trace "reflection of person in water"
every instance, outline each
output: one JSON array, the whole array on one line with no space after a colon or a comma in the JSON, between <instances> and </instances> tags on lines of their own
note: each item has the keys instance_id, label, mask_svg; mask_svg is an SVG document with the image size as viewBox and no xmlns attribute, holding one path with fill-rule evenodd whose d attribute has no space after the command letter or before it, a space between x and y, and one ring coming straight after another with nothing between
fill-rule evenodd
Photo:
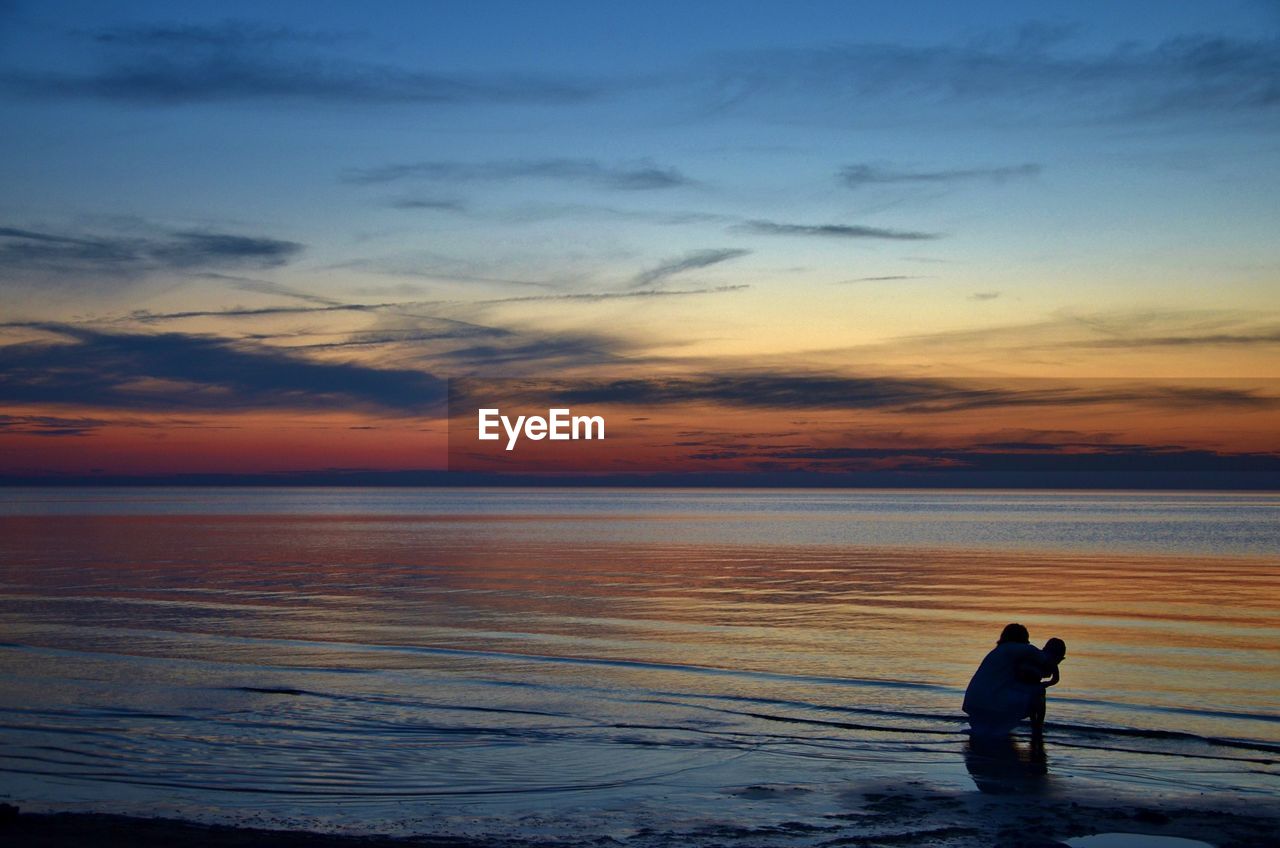
<instances>
[{"instance_id":1,"label":"reflection of person in water","mask_svg":"<svg viewBox=\"0 0 1280 848\"><path fill-rule=\"evenodd\" d=\"M1005 627L995 648L987 654L974 674L966 690L963 707L970 720L971 735L981 737L998 737L1007 735L1019 721L1032 715L1044 698L1044 688L1040 679L1053 673L1055 665L1041 650L1030 644L1028 631L1022 624L1011 623Z\"/></svg>"},{"instance_id":2,"label":"reflection of person in water","mask_svg":"<svg viewBox=\"0 0 1280 848\"><path fill-rule=\"evenodd\" d=\"M1048 766L1043 744L1034 739L1029 746L1017 743L1012 736L972 736L965 746L964 754L966 767L979 791L991 794L1039 793L1048 790Z\"/></svg>"}]
</instances>

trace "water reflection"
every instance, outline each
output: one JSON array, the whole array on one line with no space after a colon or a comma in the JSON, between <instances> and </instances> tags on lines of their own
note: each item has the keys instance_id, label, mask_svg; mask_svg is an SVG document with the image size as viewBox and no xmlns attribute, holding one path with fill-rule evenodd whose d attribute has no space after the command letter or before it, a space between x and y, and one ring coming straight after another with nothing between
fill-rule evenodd
<instances>
[{"instance_id":1,"label":"water reflection","mask_svg":"<svg viewBox=\"0 0 1280 848\"><path fill-rule=\"evenodd\" d=\"M971 737L964 749L965 765L979 791L990 794L1039 794L1048 790L1049 783L1047 758L1042 740L1034 739L1029 742L1021 742L1010 736L1000 737Z\"/></svg>"},{"instance_id":2,"label":"water reflection","mask_svg":"<svg viewBox=\"0 0 1280 848\"><path fill-rule=\"evenodd\" d=\"M707 787L747 785L766 770L777 783L807 784L819 769L932 770L969 785L956 766L963 687L999 626L1016 614L1038 640L1060 634L1074 646L1050 705L1055 724L1054 791L1081 778L1119 780L1140 770L1173 786L1275 792L1280 664L1280 576L1273 557L1202 555L1203 540L1224 538L1225 506L1182 521L1189 547L1177 553L1062 550L1053 532L1008 521L1009 502L1027 514L1078 512L1077 496L1006 496L984 517L970 495L902 495L864 522L836 509L847 496L827 493L645 495L602 493L493 494L373 493L266 493L210 493L214 508L146 512L137 492L101 494L100 509L70 515L35 504L0 521L0 794L64 800L71 789L113 799L185 791L200 805L211 790L316 809L343 793L392 811L408 799L585 791L667 792L666 774ZM965 751L968 773L983 792L1039 792L1049 785L1043 752L1006 740ZM1108 509L1155 521L1187 500L1110 497ZM938 535L937 513L948 513L957 536L935 547L907 532L917 524ZM968 543L1018 533L1019 545L1000 550ZM663 518L677 498L688 514ZM1276 528L1280 497L1265 512Z\"/></svg>"}]
</instances>

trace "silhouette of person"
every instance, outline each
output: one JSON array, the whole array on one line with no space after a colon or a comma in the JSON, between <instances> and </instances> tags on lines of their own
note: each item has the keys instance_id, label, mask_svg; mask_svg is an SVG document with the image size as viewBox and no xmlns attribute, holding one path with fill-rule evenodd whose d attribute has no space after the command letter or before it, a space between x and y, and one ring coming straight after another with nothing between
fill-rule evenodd
<instances>
[{"instance_id":1,"label":"silhouette of person","mask_svg":"<svg viewBox=\"0 0 1280 848\"><path fill-rule=\"evenodd\" d=\"M1022 719L1030 717L1044 698L1044 689L1039 680L1053 672L1054 665L1041 650L1030 644L1028 631L1022 624L1012 623L1004 628L996 645L983 659L967 687L962 708L970 719L970 734L977 737L998 737L1007 735Z\"/></svg>"},{"instance_id":2,"label":"silhouette of person","mask_svg":"<svg viewBox=\"0 0 1280 848\"><path fill-rule=\"evenodd\" d=\"M1032 712L1030 716L1033 736L1040 737L1043 733L1046 710L1046 688L1056 685L1060 682L1059 666L1066 655L1066 645L1063 640L1055 637L1047 640L1042 650L1047 664L1051 667L1050 678L1046 680L1039 679L1040 670L1028 670L1033 674L1037 676L1029 680L1040 687L1039 695L1033 704Z\"/></svg>"}]
</instances>

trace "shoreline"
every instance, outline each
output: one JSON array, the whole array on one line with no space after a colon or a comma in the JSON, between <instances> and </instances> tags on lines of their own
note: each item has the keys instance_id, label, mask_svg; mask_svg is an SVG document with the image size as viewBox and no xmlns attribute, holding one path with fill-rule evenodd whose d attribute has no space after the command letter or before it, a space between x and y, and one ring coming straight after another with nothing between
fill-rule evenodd
<instances>
[{"instance_id":1,"label":"shoreline","mask_svg":"<svg viewBox=\"0 0 1280 848\"><path fill-rule=\"evenodd\" d=\"M1070 848L1065 840L1107 832L1198 840L1219 848L1247 848L1268 843L1280 830L1280 809L1246 813L1224 799L1206 799L1203 805L1181 802L1089 803L1031 794L942 793L921 784L910 783L881 791L850 791L845 812L829 813L810 821L780 819L774 824L750 827L726 821L685 822L667 829L645 826L621 829L604 810L594 819L561 822L543 816L494 829L478 818L464 829L430 829L405 835L307 830L288 820L251 817L240 824L215 824L177 818L147 817L98 812L21 812L9 804L0 813L0 837L10 844L62 848L90 844L104 848L236 848L266 844L288 848L567 848L571 846L625 846L629 848L674 848L678 846L893 846L946 846L950 848ZM743 791L759 797L775 796L783 804L794 787L758 785Z\"/></svg>"}]
</instances>

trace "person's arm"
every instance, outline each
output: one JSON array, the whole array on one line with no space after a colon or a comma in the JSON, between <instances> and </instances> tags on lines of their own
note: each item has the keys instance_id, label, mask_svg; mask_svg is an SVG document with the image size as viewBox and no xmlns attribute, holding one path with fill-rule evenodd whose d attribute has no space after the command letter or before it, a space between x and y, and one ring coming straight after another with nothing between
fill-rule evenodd
<instances>
[{"instance_id":1,"label":"person's arm","mask_svg":"<svg viewBox=\"0 0 1280 848\"><path fill-rule=\"evenodd\" d=\"M1050 671L1044 664L1031 657L1024 657L1017 662L1014 669L1015 678L1020 682L1031 684L1039 684L1043 677Z\"/></svg>"},{"instance_id":2,"label":"person's arm","mask_svg":"<svg viewBox=\"0 0 1280 848\"><path fill-rule=\"evenodd\" d=\"M1058 668L1055 666L1052 670L1050 679L1046 681L1041 681L1041 685L1047 688L1058 684L1060 680L1060 676Z\"/></svg>"},{"instance_id":3,"label":"person's arm","mask_svg":"<svg viewBox=\"0 0 1280 848\"><path fill-rule=\"evenodd\" d=\"M1051 673L1055 666L1040 650L1031 645L1021 646L1014 667L1014 678L1020 682L1037 686L1045 676Z\"/></svg>"}]
</instances>

